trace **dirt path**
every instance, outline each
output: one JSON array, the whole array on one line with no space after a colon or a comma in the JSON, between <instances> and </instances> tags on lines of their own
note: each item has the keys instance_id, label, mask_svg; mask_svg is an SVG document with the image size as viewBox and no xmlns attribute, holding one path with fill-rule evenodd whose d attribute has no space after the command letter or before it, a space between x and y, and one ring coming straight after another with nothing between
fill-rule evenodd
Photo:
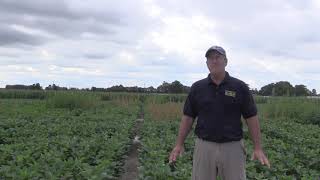
<instances>
[{"instance_id":1,"label":"dirt path","mask_svg":"<svg viewBox=\"0 0 320 180\"><path fill-rule=\"evenodd\" d=\"M142 111L140 115L139 114L139 119L136 120L135 125L133 129L134 138L131 146L128 153L128 157L126 158L124 166L123 165L124 172L120 178L120 180L133 180L138 179L138 165L139 161L138 156L138 150L141 144L139 139L140 137L140 130L142 126L144 115Z\"/></svg>"}]
</instances>

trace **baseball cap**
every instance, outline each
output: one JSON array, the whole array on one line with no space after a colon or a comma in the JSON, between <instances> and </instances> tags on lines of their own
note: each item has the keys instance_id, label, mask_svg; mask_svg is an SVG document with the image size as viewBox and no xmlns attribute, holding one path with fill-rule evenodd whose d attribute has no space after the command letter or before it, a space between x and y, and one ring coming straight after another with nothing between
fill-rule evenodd
<instances>
[{"instance_id":1,"label":"baseball cap","mask_svg":"<svg viewBox=\"0 0 320 180\"><path fill-rule=\"evenodd\" d=\"M218 46L213 46L209 48L206 52L205 57L207 58L209 56L210 52L215 51L216 51L221 54L225 56L226 58L226 52L222 47Z\"/></svg>"}]
</instances>

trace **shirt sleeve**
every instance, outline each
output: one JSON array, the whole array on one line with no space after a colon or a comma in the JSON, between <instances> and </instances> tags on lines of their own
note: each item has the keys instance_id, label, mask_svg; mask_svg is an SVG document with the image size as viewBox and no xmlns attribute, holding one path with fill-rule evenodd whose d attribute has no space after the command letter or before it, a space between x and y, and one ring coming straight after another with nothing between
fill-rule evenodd
<instances>
[{"instance_id":1,"label":"shirt sleeve","mask_svg":"<svg viewBox=\"0 0 320 180\"><path fill-rule=\"evenodd\" d=\"M195 97L195 89L193 84L192 86L185 102L183 110L183 114L189 116L193 118L197 118L196 117L198 114L196 108L195 99L194 95Z\"/></svg>"},{"instance_id":2,"label":"shirt sleeve","mask_svg":"<svg viewBox=\"0 0 320 180\"><path fill-rule=\"evenodd\" d=\"M257 115L257 108L252 94L250 90L249 91L249 87L245 84L243 90L243 100L241 106L241 113L243 117L244 118L246 119L251 117Z\"/></svg>"}]
</instances>

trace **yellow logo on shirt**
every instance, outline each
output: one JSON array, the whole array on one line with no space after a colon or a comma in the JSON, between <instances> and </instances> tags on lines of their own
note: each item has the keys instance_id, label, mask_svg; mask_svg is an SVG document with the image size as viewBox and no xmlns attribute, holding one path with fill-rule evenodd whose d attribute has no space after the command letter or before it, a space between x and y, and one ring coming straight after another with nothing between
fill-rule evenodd
<instances>
[{"instance_id":1,"label":"yellow logo on shirt","mask_svg":"<svg viewBox=\"0 0 320 180\"><path fill-rule=\"evenodd\" d=\"M225 90L225 95L227 96L236 97L236 92L234 91Z\"/></svg>"}]
</instances>

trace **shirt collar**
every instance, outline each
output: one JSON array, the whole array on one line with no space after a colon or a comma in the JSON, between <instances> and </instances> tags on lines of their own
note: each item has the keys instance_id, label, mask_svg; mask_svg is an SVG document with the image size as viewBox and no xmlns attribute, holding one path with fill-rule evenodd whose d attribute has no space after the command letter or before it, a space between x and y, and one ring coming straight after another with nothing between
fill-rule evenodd
<instances>
[{"instance_id":1,"label":"shirt collar","mask_svg":"<svg viewBox=\"0 0 320 180\"><path fill-rule=\"evenodd\" d=\"M230 76L228 72L226 70L225 75L225 77L224 78L220 84L222 84L226 83L230 80ZM210 76L210 74L209 72L207 79L209 85L212 84L214 84Z\"/></svg>"}]
</instances>

